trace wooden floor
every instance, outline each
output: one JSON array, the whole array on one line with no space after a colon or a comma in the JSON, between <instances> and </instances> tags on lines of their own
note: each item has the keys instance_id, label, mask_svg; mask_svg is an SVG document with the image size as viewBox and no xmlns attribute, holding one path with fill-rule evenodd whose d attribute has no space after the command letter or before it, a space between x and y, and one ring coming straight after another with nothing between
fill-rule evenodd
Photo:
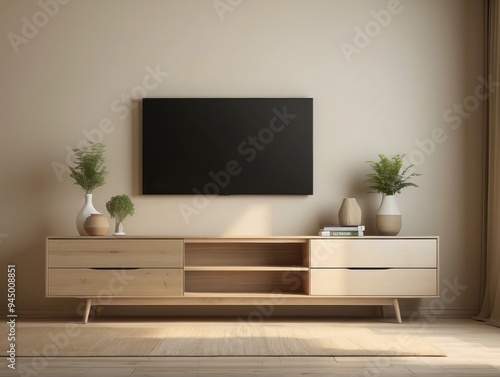
<instances>
[{"instance_id":1,"label":"wooden floor","mask_svg":"<svg viewBox=\"0 0 500 377\"><path fill-rule=\"evenodd\" d=\"M200 376L236 377L257 376L346 376L353 377L381 376L402 377L413 376L500 376L500 329L469 319L439 319L414 321L410 323L397 324L388 319L353 320L357 325L366 327L377 333L403 335L408 334L420 336L448 353L448 357L197 357L163 357L81 358L70 357L47 358L16 358L17 370L12 372L3 361L0 370L0 376L87 376L123 376L142 377L179 376L183 377ZM348 323L350 320L333 320L339 323Z\"/></svg>"}]
</instances>

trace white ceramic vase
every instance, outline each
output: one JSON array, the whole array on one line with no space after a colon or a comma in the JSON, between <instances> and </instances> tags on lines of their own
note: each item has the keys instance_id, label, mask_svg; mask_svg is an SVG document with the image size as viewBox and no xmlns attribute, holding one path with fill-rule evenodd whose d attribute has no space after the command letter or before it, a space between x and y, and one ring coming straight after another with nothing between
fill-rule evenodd
<instances>
[{"instance_id":1,"label":"white ceramic vase","mask_svg":"<svg viewBox=\"0 0 500 377\"><path fill-rule=\"evenodd\" d=\"M400 232L402 225L402 217L399 209L397 204L395 195L386 195L384 194L382 198L381 204L377 213L376 218L376 226L378 231L381 235L388 236L396 236Z\"/></svg>"},{"instance_id":2,"label":"white ceramic vase","mask_svg":"<svg viewBox=\"0 0 500 377\"><path fill-rule=\"evenodd\" d=\"M123 223L118 221L116 221L115 224L115 232L112 234L115 236L121 236L125 235L123 227Z\"/></svg>"},{"instance_id":3,"label":"white ceramic vase","mask_svg":"<svg viewBox=\"0 0 500 377\"><path fill-rule=\"evenodd\" d=\"M85 201L84 205L77 215L76 222L78 233L82 236L86 236L88 235L84 228L84 224L86 219L92 214L101 214L94 207L92 201L92 194L84 194Z\"/></svg>"},{"instance_id":4,"label":"white ceramic vase","mask_svg":"<svg viewBox=\"0 0 500 377\"><path fill-rule=\"evenodd\" d=\"M361 209L356 200L356 198L344 198L341 206L338 213L338 218L340 226L356 226L361 225L361 220L362 214Z\"/></svg>"}]
</instances>

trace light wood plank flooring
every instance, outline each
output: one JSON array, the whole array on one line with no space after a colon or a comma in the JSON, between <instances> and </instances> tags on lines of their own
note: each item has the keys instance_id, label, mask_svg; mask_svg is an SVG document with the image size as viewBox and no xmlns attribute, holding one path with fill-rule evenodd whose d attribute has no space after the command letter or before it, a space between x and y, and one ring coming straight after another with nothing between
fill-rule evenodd
<instances>
[{"instance_id":1,"label":"light wood plank flooring","mask_svg":"<svg viewBox=\"0 0 500 377\"><path fill-rule=\"evenodd\" d=\"M438 376L500 376L500 329L469 319L423 319L409 323L397 324L389 319L351 320L330 320L328 323L347 323L352 322L370 329L376 333L398 335L418 335L447 352L448 357L198 357L155 357L89 358L61 357L44 359L40 358L17 358L17 370L13 371L7 367L4 356L0 369L0 376L79 376L83 377L112 376L150 377L171 376L191 377L198 376L238 377L255 376L364 376L389 376L393 377Z\"/></svg>"}]
</instances>

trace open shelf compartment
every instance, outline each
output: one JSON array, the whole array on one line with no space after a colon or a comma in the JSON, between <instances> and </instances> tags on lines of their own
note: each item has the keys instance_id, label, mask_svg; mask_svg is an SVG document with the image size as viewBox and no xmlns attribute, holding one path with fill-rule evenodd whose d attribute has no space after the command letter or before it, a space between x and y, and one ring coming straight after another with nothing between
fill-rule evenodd
<instances>
[{"instance_id":1,"label":"open shelf compartment","mask_svg":"<svg viewBox=\"0 0 500 377\"><path fill-rule=\"evenodd\" d=\"M187 270L191 267L283 267L309 267L308 254L307 242L285 242L281 243L271 242L250 243L246 242L225 242L221 243L207 242L201 243L185 243L185 259L184 264Z\"/></svg>"},{"instance_id":2,"label":"open shelf compartment","mask_svg":"<svg viewBox=\"0 0 500 377\"><path fill-rule=\"evenodd\" d=\"M185 293L200 293L243 293L266 294L308 294L308 288L309 272L285 271L185 271Z\"/></svg>"},{"instance_id":3,"label":"open shelf compartment","mask_svg":"<svg viewBox=\"0 0 500 377\"><path fill-rule=\"evenodd\" d=\"M233 293L252 294L289 294L300 295L309 294L309 274L308 243L304 240L292 240L251 242L238 240L226 241L222 242L185 242L184 279L186 293L218 293L229 294Z\"/></svg>"}]
</instances>

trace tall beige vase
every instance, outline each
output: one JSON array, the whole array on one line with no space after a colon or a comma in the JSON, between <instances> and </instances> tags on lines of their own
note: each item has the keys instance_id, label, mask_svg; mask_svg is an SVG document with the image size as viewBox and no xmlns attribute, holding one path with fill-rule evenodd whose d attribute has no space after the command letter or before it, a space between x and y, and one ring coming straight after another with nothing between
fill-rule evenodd
<instances>
[{"instance_id":1,"label":"tall beige vase","mask_svg":"<svg viewBox=\"0 0 500 377\"><path fill-rule=\"evenodd\" d=\"M356 226L361 225L361 221L362 215L361 209L356 200L356 198L344 198L341 206L338 213L339 224L342 226Z\"/></svg>"},{"instance_id":2,"label":"tall beige vase","mask_svg":"<svg viewBox=\"0 0 500 377\"><path fill-rule=\"evenodd\" d=\"M384 236L396 236L400 232L402 225L402 217L396 201L396 197L393 195L386 195L384 194L382 198L381 204L377 213L376 218L376 226L379 233Z\"/></svg>"}]
</instances>

